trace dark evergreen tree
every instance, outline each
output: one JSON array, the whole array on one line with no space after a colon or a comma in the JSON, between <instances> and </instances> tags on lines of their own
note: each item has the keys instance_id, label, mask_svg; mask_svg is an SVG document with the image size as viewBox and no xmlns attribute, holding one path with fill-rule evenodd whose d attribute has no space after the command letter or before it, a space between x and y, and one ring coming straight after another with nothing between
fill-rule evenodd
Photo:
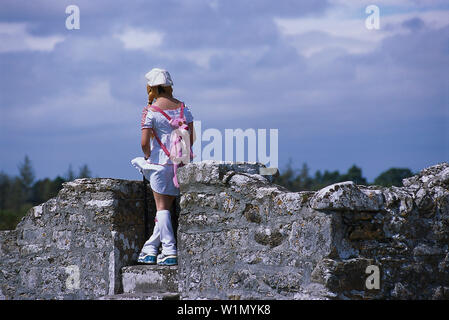
<instances>
[{"instance_id":1,"label":"dark evergreen tree","mask_svg":"<svg viewBox=\"0 0 449 320\"><path fill-rule=\"evenodd\" d=\"M26 189L30 189L35 178L34 172L29 158L26 154L23 164L22 162L18 167L19 171L19 176L23 184Z\"/></svg>"},{"instance_id":2,"label":"dark evergreen tree","mask_svg":"<svg viewBox=\"0 0 449 320\"><path fill-rule=\"evenodd\" d=\"M72 181L76 178L75 175L75 174L72 168L72 165L70 164L66 173L65 176L66 181Z\"/></svg>"},{"instance_id":3,"label":"dark evergreen tree","mask_svg":"<svg viewBox=\"0 0 449 320\"><path fill-rule=\"evenodd\" d=\"M90 169L89 169L87 164L83 164L85 165L81 166L79 171L78 178L89 178L91 177L91 173Z\"/></svg>"},{"instance_id":4,"label":"dark evergreen tree","mask_svg":"<svg viewBox=\"0 0 449 320\"><path fill-rule=\"evenodd\" d=\"M11 183L10 179L8 175L2 171L1 173L0 171L0 210L2 210L6 209L7 202L7 198L9 194L11 185Z\"/></svg>"},{"instance_id":5,"label":"dark evergreen tree","mask_svg":"<svg viewBox=\"0 0 449 320\"><path fill-rule=\"evenodd\" d=\"M402 179L404 179L414 175L412 171L410 169L406 168L391 168L383 172L374 180L374 184L377 185L388 187L392 186L396 186L398 187L402 186Z\"/></svg>"},{"instance_id":6,"label":"dark evergreen tree","mask_svg":"<svg viewBox=\"0 0 449 320\"><path fill-rule=\"evenodd\" d=\"M284 170L279 170L280 172L279 176L275 177L273 181L276 184L283 186L289 190L295 191L295 185L294 181L296 176L296 172L295 171L292 167L292 160L290 157L289 160Z\"/></svg>"},{"instance_id":7,"label":"dark evergreen tree","mask_svg":"<svg viewBox=\"0 0 449 320\"><path fill-rule=\"evenodd\" d=\"M344 181L352 181L356 184L361 185L367 185L367 180L362 175L362 169L358 167L354 164L353 166L349 168L346 174L342 175L341 180Z\"/></svg>"}]
</instances>

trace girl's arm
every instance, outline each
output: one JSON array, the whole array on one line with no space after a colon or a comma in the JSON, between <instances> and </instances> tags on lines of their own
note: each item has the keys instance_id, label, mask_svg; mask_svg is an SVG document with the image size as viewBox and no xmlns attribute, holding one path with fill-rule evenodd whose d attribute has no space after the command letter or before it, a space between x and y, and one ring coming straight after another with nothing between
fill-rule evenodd
<instances>
[{"instance_id":1,"label":"girl's arm","mask_svg":"<svg viewBox=\"0 0 449 320\"><path fill-rule=\"evenodd\" d=\"M148 159L149 158L151 153L150 142L152 134L152 129L150 128L146 128L142 129L141 143L141 147L146 159Z\"/></svg>"}]
</instances>

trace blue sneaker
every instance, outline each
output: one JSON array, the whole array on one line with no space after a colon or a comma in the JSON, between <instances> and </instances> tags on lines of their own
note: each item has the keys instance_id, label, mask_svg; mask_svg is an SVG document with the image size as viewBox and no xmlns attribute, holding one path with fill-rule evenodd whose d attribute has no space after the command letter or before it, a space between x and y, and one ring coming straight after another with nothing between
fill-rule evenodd
<instances>
[{"instance_id":1,"label":"blue sneaker","mask_svg":"<svg viewBox=\"0 0 449 320\"><path fill-rule=\"evenodd\" d=\"M160 265L168 266L177 265L177 255L167 255L161 254L157 256L157 264Z\"/></svg>"},{"instance_id":2,"label":"blue sneaker","mask_svg":"<svg viewBox=\"0 0 449 320\"><path fill-rule=\"evenodd\" d=\"M138 263L147 264L156 264L157 260L156 255L149 255L142 253L140 253L137 261Z\"/></svg>"}]
</instances>

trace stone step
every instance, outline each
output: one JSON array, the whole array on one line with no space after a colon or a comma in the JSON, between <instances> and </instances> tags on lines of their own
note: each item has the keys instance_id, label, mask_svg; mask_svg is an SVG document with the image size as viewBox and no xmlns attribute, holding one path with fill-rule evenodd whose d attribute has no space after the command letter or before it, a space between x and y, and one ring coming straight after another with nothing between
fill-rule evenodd
<instances>
[{"instance_id":1,"label":"stone step","mask_svg":"<svg viewBox=\"0 0 449 320\"><path fill-rule=\"evenodd\" d=\"M126 293L111 295L103 296L98 298L97 300L177 300L181 299L179 293L175 292L153 292L151 293Z\"/></svg>"},{"instance_id":2,"label":"stone step","mask_svg":"<svg viewBox=\"0 0 449 320\"><path fill-rule=\"evenodd\" d=\"M122 273L122 277L123 293L131 293L135 294L140 293L155 293L153 292L165 293L178 292L178 266L141 265L125 266L121 269Z\"/></svg>"}]
</instances>

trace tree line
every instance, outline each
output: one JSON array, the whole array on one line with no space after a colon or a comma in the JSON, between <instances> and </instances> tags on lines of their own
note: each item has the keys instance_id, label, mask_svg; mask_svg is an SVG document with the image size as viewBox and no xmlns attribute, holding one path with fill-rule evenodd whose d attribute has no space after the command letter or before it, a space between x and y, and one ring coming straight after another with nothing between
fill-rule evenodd
<instances>
[{"instance_id":1,"label":"tree line","mask_svg":"<svg viewBox=\"0 0 449 320\"><path fill-rule=\"evenodd\" d=\"M51 198L55 197L61 189L64 182L71 181L77 178L87 178L91 177L91 172L86 164L79 168L78 174L75 173L70 165L65 175L56 177L55 179L43 178L45 179L35 180L34 169L28 156L25 156L24 161L18 165L19 176L10 176L0 170L0 230L9 230L14 229L22 217L27 213L30 208L45 202ZM286 188L293 192L302 191L316 191L331 184L344 181L352 181L357 184L361 185L402 186L402 179L409 177L415 174L409 169L405 168L391 168L381 173L372 183L368 183L366 178L362 174L362 169L353 164L346 173L340 174L339 171L330 171L326 170L322 173L319 169L311 177L310 169L305 162L300 169L292 168L291 158L289 162L281 172L279 176L275 177L273 182Z\"/></svg>"},{"instance_id":2,"label":"tree line","mask_svg":"<svg viewBox=\"0 0 449 320\"><path fill-rule=\"evenodd\" d=\"M409 168L391 168L383 172L376 177L372 183L369 183L366 178L362 176L362 169L354 164L344 173L340 174L339 170L333 171L324 170L326 171L317 170L313 176L311 176L309 166L304 162L302 165L301 169L293 168L291 158L285 168L279 176L275 177L273 182L277 184L285 187L291 191L295 192L302 191L315 191L332 184L345 181L352 181L356 184L361 185L376 185L385 187L396 186L402 186L402 179L415 175Z\"/></svg>"},{"instance_id":3,"label":"tree line","mask_svg":"<svg viewBox=\"0 0 449 320\"><path fill-rule=\"evenodd\" d=\"M87 178L91 177L91 172L86 164L80 167L76 175L71 165L63 176L58 176L53 179L47 178L36 180L34 171L31 161L28 156L25 156L24 161L18 165L19 174L16 176L11 176L0 170L0 230L9 230L14 229L19 221L28 211L32 207L45 202L51 198L55 197L61 189L64 182L71 181L77 178Z\"/></svg>"}]
</instances>

